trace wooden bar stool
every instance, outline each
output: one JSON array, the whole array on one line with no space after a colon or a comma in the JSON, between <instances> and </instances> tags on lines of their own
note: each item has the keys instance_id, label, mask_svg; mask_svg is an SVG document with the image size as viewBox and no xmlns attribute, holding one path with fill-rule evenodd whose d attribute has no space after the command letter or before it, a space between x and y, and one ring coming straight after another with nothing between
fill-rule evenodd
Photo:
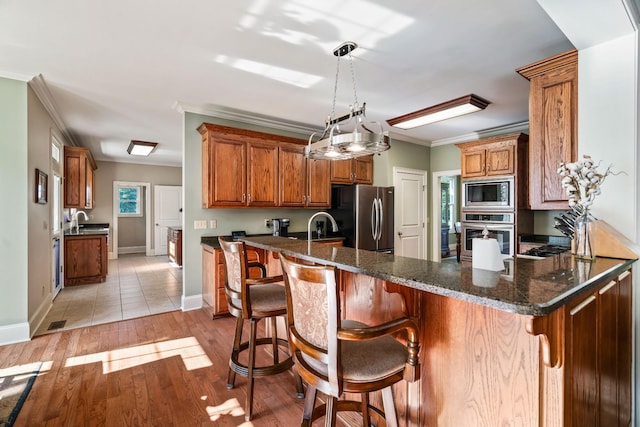
<instances>
[{"instance_id":1,"label":"wooden bar stool","mask_svg":"<svg viewBox=\"0 0 640 427\"><path fill-rule=\"evenodd\" d=\"M229 242L219 237L220 246L225 256L226 273L225 278L225 290L229 312L237 318L235 333L229 365L227 388L230 389L234 387L236 373L248 378L248 385L245 412L245 421L250 421L252 416L254 378L278 374L289 370L293 364L287 339L277 337L276 317L286 315L286 298L285 289L282 283L282 276L266 277L266 269L263 264L256 262L247 263L246 247L244 242ZM273 355L273 363L265 366L256 366L256 347L270 344ZM272 337L257 337L257 327L260 319L271 319ZM297 397L302 398L304 394L301 380L298 374L294 372ZM254 279L248 277L249 267L259 267L262 271L262 278ZM244 320L250 320L250 335L248 341L242 341ZM240 362L240 354L248 350L248 360L246 364ZM280 362L279 354L280 349L284 349L289 356Z\"/></svg>"},{"instance_id":2,"label":"wooden bar stool","mask_svg":"<svg viewBox=\"0 0 640 427\"><path fill-rule=\"evenodd\" d=\"M335 426L337 411L357 411L362 413L364 426L369 426L370 417L376 417L377 425L398 426L391 386L403 379L412 382L419 378L418 355L419 351L418 332L414 321L405 317L372 327L351 320L341 320L340 307L340 293L337 284L335 267L326 266L313 266L296 263L280 253L287 295L287 312L289 340L295 364L301 377L308 384L301 426L309 426L318 418L325 416L325 426ZM369 404L368 393L381 389L384 412ZM317 389L327 395L327 405L315 408L315 402ZM344 393L361 393L361 401L337 400ZM407 331L407 344L402 344L390 335L403 330Z\"/></svg>"}]
</instances>

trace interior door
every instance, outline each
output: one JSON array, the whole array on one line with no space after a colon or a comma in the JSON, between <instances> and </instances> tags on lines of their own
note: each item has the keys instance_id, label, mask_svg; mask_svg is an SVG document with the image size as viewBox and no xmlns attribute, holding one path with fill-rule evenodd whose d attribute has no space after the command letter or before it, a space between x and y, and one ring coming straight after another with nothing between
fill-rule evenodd
<instances>
[{"instance_id":1,"label":"interior door","mask_svg":"<svg viewBox=\"0 0 640 427\"><path fill-rule=\"evenodd\" d=\"M155 250L155 255L167 255L167 228L171 226L180 226L182 223L182 186L166 186L156 185L154 188L154 220L155 228L154 232Z\"/></svg>"},{"instance_id":2,"label":"interior door","mask_svg":"<svg viewBox=\"0 0 640 427\"><path fill-rule=\"evenodd\" d=\"M394 249L394 254L421 259L425 259L424 240L425 226L424 195L424 190L426 183L426 172L401 169L394 169L395 205L395 225L396 231Z\"/></svg>"}]
</instances>

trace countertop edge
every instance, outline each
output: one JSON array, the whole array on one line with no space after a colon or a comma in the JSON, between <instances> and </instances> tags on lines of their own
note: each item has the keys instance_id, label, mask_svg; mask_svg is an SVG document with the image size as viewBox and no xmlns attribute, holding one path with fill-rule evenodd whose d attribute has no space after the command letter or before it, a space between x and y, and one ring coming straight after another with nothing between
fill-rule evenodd
<instances>
[{"instance_id":1,"label":"countertop edge","mask_svg":"<svg viewBox=\"0 0 640 427\"><path fill-rule=\"evenodd\" d=\"M303 253L287 246L288 241L282 241L277 245L257 241L248 236L241 240L252 246L267 250L278 252L304 260L321 264L330 265L342 270L357 274L363 274L375 278L395 283L399 285L465 301L517 314L538 317L548 315L559 308L594 289L595 285L608 278L613 278L629 268L636 260L632 259L619 259L620 263L592 277L551 299L544 303L516 303L480 295L472 294L463 290L458 290L436 283L427 283L416 280L410 277L400 276L376 270L371 270L310 254ZM427 265L434 264L441 264L420 259ZM310 245L318 245L314 241L306 243ZM519 262L538 262L530 260L523 260ZM467 267L460 267L461 271ZM346 249L357 250L350 248L342 248ZM305 241L294 241L300 243Z\"/></svg>"}]
</instances>

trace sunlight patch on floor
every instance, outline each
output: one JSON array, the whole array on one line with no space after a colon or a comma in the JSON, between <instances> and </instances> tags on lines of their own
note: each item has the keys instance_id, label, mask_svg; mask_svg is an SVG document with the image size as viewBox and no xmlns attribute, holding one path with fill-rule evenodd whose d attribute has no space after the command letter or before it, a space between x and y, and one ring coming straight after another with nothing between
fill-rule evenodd
<instances>
[{"instance_id":1,"label":"sunlight patch on floor","mask_svg":"<svg viewBox=\"0 0 640 427\"><path fill-rule=\"evenodd\" d=\"M177 356L181 356L187 370L193 370L205 367L212 366L212 363L195 337L189 337L178 339L131 347L110 351L79 356L68 358L65 367L71 367L91 363L96 363L101 362L103 365L103 373L105 374L157 361L166 358Z\"/></svg>"},{"instance_id":2,"label":"sunlight patch on floor","mask_svg":"<svg viewBox=\"0 0 640 427\"><path fill-rule=\"evenodd\" d=\"M211 421L215 421L219 420L223 416L227 416L240 417L244 418L245 411L240 404L237 399L233 398L228 400L220 405L216 406L208 406L206 409ZM239 425L241 426L250 426L254 425L250 422L245 423Z\"/></svg>"}]
</instances>

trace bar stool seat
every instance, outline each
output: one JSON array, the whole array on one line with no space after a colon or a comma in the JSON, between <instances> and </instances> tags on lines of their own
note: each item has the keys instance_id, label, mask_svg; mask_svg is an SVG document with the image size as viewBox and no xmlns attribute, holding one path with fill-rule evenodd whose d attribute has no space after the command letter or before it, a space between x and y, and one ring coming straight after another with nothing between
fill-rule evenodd
<instances>
[{"instance_id":1,"label":"bar stool seat","mask_svg":"<svg viewBox=\"0 0 640 427\"><path fill-rule=\"evenodd\" d=\"M276 318L286 314L286 293L282 281L282 276L266 277L266 268L261 263L247 262L246 247L244 242L229 242L219 237L220 246L225 256L225 291L229 312L236 317L236 327L229 365L227 388L234 388L236 374L247 377L248 385L245 412L246 422L252 419L254 378L278 374L287 371L293 367L293 363L288 342L285 338L278 338ZM272 363L256 367L256 348L265 345L271 345ZM271 319L272 337L257 337L258 322L262 319ZM300 376L294 370L294 379L297 397L305 397ZM250 267L258 267L262 272L262 278L253 279L247 276ZM250 335L247 341L242 340L244 320L250 320ZM248 350L248 360L245 364L241 360L241 354ZM281 361L279 354L283 350L288 356Z\"/></svg>"}]
</instances>

